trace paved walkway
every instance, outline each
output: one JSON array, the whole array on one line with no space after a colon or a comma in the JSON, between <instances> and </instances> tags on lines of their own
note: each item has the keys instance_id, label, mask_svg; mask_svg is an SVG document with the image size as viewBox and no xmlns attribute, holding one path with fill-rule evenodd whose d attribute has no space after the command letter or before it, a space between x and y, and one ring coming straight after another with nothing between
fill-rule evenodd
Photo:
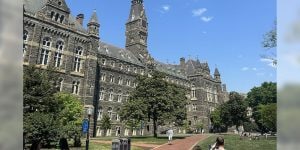
<instances>
[{"instance_id":1,"label":"paved walkway","mask_svg":"<svg viewBox=\"0 0 300 150\"><path fill-rule=\"evenodd\" d=\"M170 146L168 143L167 143L157 147L152 150L190 150L198 143L200 143L198 142L205 139L210 136L208 135L202 135L198 134L200 135L196 135L189 137L188 137L184 139L180 139L174 140L171 144Z\"/></svg>"},{"instance_id":2,"label":"paved walkway","mask_svg":"<svg viewBox=\"0 0 300 150\"><path fill-rule=\"evenodd\" d=\"M148 149L155 148L153 147L157 147L160 145L154 144L147 144L139 142L135 142L131 143L132 146L136 146L141 147ZM105 141L97 140L93 140L92 142L104 144L112 144L112 141Z\"/></svg>"}]
</instances>

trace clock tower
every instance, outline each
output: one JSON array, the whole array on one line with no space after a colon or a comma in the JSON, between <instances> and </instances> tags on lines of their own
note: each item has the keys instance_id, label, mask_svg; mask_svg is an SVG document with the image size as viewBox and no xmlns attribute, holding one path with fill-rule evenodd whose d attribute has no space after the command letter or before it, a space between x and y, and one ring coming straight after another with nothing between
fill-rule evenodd
<instances>
[{"instance_id":1,"label":"clock tower","mask_svg":"<svg viewBox=\"0 0 300 150\"><path fill-rule=\"evenodd\" d=\"M129 17L126 24L126 50L128 50L132 52L142 63L147 64L151 59L151 57L148 52L147 48L148 28L148 24L146 15L143 3L143 0L132 0L131 3L131 8Z\"/></svg>"}]
</instances>

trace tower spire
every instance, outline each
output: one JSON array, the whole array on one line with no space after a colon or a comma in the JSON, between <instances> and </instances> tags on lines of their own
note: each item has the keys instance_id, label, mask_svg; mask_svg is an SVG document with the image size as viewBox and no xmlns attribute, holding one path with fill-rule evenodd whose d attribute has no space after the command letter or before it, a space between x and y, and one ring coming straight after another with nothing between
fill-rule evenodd
<instances>
[{"instance_id":1,"label":"tower spire","mask_svg":"<svg viewBox=\"0 0 300 150\"><path fill-rule=\"evenodd\" d=\"M90 35L93 35L98 37L99 35L99 28L100 26L97 15L96 10L94 10L92 15L90 19L88 25L87 23L88 29L88 31Z\"/></svg>"},{"instance_id":2,"label":"tower spire","mask_svg":"<svg viewBox=\"0 0 300 150\"><path fill-rule=\"evenodd\" d=\"M144 6L143 4L143 0L132 0L131 3L131 8L130 12L129 17L126 24L126 49L132 52L142 63L146 63L150 61L151 57L147 49L148 29L148 24Z\"/></svg>"}]
</instances>

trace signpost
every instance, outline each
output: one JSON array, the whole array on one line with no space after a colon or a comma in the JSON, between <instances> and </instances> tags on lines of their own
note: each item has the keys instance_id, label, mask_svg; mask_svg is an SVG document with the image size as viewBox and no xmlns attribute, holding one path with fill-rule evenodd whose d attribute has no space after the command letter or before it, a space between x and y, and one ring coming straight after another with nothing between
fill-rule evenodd
<instances>
[{"instance_id":1,"label":"signpost","mask_svg":"<svg viewBox=\"0 0 300 150\"><path fill-rule=\"evenodd\" d=\"M82 129L84 134L88 133L89 124L88 120L89 121L88 119L84 119L82 125Z\"/></svg>"}]
</instances>

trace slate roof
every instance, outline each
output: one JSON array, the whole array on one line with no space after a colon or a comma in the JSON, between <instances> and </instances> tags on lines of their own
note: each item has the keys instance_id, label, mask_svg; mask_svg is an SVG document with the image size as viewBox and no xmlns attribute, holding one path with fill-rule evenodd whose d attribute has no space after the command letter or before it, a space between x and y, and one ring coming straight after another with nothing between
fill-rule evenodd
<instances>
[{"instance_id":1,"label":"slate roof","mask_svg":"<svg viewBox=\"0 0 300 150\"><path fill-rule=\"evenodd\" d=\"M141 66L143 66L143 64L128 50L126 50L122 48L117 47L113 45L100 41L99 46L100 44L100 48L99 50L100 54L104 55L121 60L134 64Z\"/></svg>"},{"instance_id":2,"label":"slate roof","mask_svg":"<svg viewBox=\"0 0 300 150\"><path fill-rule=\"evenodd\" d=\"M34 15L39 11L42 10L43 7L47 4L47 0L23 0L24 4L22 5L24 5L24 9L26 12L31 14ZM75 17L70 14L69 17L69 23L72 24L72 22L75 26L75 29L84 33L87 33L87 30L78 22L77 22Z\"/></svg>"},{"instance_id":3,"label":"slate roof","mask_svg":"<svg viewBox=\"0 0 300 150\"><path fill-rule=\"evenodd\" d=\"M186 79L187 79L185 75L182 74L180 70L180 66L178 65L167 64L157 61L155 61L156 65L156 69L159 71L166 73L166 74L174 76L179 78Z\"/></svg>"}]
</instances>

